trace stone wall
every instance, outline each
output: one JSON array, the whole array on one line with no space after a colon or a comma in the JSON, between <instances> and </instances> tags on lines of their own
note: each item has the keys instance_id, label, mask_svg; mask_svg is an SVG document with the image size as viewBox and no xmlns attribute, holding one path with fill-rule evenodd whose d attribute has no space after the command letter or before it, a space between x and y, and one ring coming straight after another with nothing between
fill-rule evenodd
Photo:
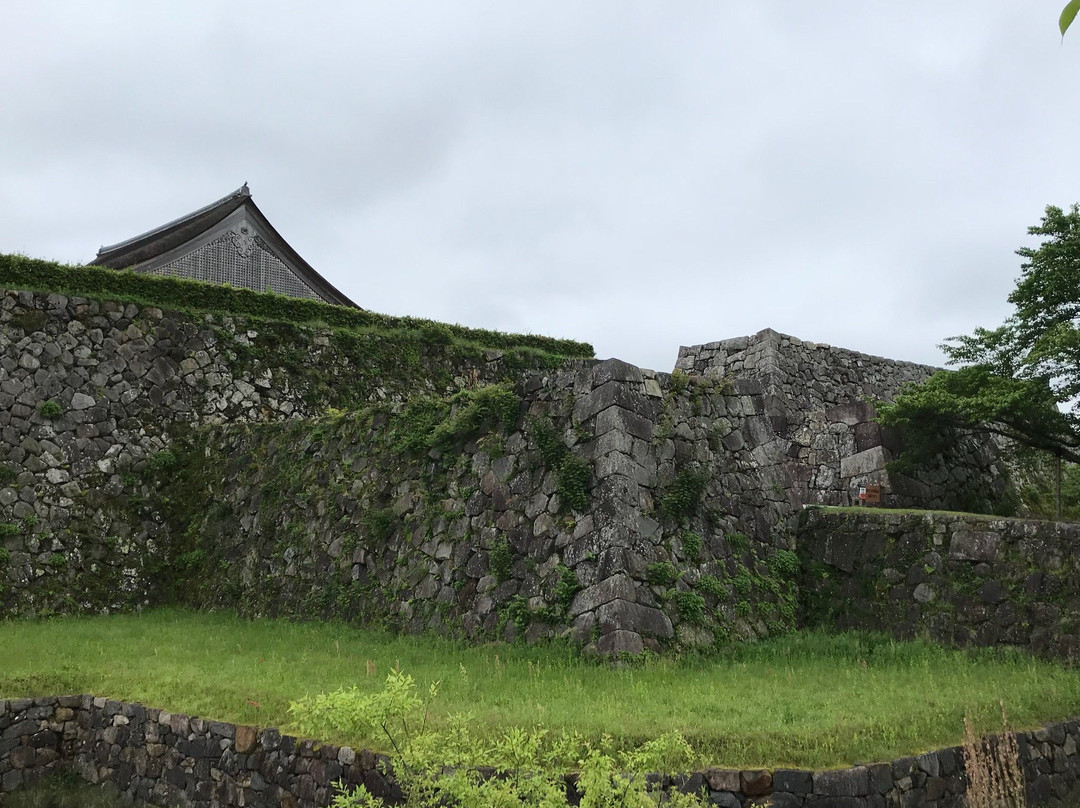
<instances>
[{"instance_id":1,"label":"stone wall","mask_svg":"<svg viewBox=\"0 0 1080 808\"><path fill-rule=\"evenodd\" d=\"M499 424L486 420L458 434L448 434L449 423L472 423L470 411L492 388L477 387L458 397L421 436L416 425L430 415L431 400L371 408L340 416L275 425L221 426L197 434L164 496L179 507L173 531L195 539L177 549L171 571L181 598L199 607L231 606L247 613L342 617L384 622L412 631L435 630L477 639L568 635L601 653L656 651L669 644L698 645L783 632L794 626L796 561L783 533L772 531L784 496L763 484L756 438L759 396L701 381L680 388L667 377L611 359L527 378L498 393L516 403L518 417ZM447 439L435 447L417 438L440 431Z\"/></svg>"},{"instance_id":2,"label":"stone wall","mask_svg":"<svg viewBox=\"0 0 1080 808\"><path fill-rule=\"evenodd\" d=\"M333 330L216 315L190 315L137 305L27 292L3 292L0 303L0 615L113 610L166 601L233 607L251 613L357 618L474 637L568 634L606 654L765 636L792 627L796 618L793 520L806 502L846 501L862 482L885 479L889 498L901 497L900 486L881 477L888 441L860 396L888 395L888 386L927 369L799 342L772 332L684 352L679 364L693 373L659 374L615 360L558 361L528 352L486 351L439 332ZM497 382L519 402L514 423L456 423ZM408 440L438 409L445 434L438 447ZM904 494L906 503L941 504L928 490ZM974 477L956 473L955 482L969 488Z\"/></svg>"},{"instance_id":3,"label":"stone wall","mask_svg":"<svg viewBox=\"0 0 1080 808\"><path fill-rule=\"evenodd\" d=\"M38 293L0 290L0 615L135 607L154 598L156 576L168 562L166 529L146 478L169 470L171 435L178 426L310 417L341 407L424 392L437 393L516 375L502 352L427 343L418 335L373 332L367 335L221 316L195 316L143 306Z\"/></svg>"},{"instance_id":4,"label":"stone wall","mask_svg":"<svg viewBox=\"0 0 1080 808\"><path fill-rule=\"evenodd\" d=\"M213 806L247 806L251 808L313 808L330 804L338 779L348 788L364 784L371 793L395 805L402 793L385 773L383 755L286 736L275 729L261 729L170 713L140 705L81 695L0 701L0 796L30 786L53 771L71 768L89 783L109 784L138 803L201 808ZM903 805L943 808L962 805L967 786L963 749L951 747L893 761L825 771L714 768L681 775L649 775L664 788L708 794L713 804L727 808L748 808L765 804L783 808L880 808ZM1080 722L1070 720L1015 734L1028 803L1033 808L1074 806L1080 798Z\"/></svg>"},{"instance_id":5,"label":"stone wall","mask_svg":"<svg viewBox=\"0 0 1080 808\"><path fill-rule=\"evenodd\" d=\"M1008 473L994 444L967 441L950 448L948 462L921 469L908 478L888 471L886 466L903 449L899 434L876 424L874 402L892 400L904 384L923 381L939 369L930 366L898 361L802 340L767 329L752 336L681 348L675 368L687 373L730 382L749 379L761 385L764 411L778 439L785 441L784 486L797 504L857 505L859 489L869 484L883 485L883 503L889 506L988 511L1008 496Z\"/></svg>"},{"instance_id":6,"label":"stone wall","mask_svg":"<svg viewBox=\"0 0 1080 808\"><path fill-rule=\"evenodd\" d=\"M1072 660L1080 653L1080 595L1075 584L1080 572L1080 524L996 518L944 513L888 513L868 508L856 511L806 510L799 526L798 545L803 567L801 594L805 623L847 629L884 630L906 639L923 633L940 642L989 646L1002 644L1027 648L1034 652Z\"/></svg>"}]
</instances>

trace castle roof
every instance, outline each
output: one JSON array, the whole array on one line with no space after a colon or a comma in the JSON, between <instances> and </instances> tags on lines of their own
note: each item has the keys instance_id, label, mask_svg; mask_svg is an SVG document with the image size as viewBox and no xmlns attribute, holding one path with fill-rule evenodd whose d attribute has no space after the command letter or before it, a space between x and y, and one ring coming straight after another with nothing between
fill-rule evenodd
<instances>
[{"instance_id":1,"label":"castle roof","mask_svg":"<svg viewBox=\"0 0 1080 808\"><path fill-rule=\"evenodd\" d=\"M246 182L237 190L220 199L181 217L126 240L100 248L91 265L215 282L261 291L270 290L291 296L319 299L329 303L360 308L308 264L283 238L254 203Z\"/></svg>"}]
</instances>

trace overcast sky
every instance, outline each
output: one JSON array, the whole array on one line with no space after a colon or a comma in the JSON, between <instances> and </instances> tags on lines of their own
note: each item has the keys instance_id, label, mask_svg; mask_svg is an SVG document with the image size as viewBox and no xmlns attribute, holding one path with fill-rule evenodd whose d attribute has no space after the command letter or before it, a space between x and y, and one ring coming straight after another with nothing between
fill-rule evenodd
<instances>
[{"instance_id":1,"label":"overcast sky","mask_svg":"<svg viewBox=\"0 0 1080 808\"><path fill-rule=\"evenodd\" d=\"M0 18L0 250L70 262L88 262L102 244L118 242L224 196L248 180L258 206L305 259L362 307L483 327L584 339L607 355L666 371L680 346L743 335L769 327L807 339L902 359L939 363L942 338L1001 322L1020 263L1014 254L1047 205L1080 202L1080 30L1060 40L1055 27L1063 0L910 0L906 2L755 0L539 0L386 0L382 2L62 2L2 0Z\"/></svg>"}]
</instances>

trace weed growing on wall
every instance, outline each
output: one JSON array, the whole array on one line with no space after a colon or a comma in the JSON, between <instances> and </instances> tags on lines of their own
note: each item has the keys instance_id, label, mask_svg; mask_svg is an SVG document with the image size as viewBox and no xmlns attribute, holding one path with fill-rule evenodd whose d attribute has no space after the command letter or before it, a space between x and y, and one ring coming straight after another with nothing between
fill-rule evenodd
<instances>
[{"instance_id":1,"label":"weed growing on wall","mask_svg":"<svg viewBox=\"0 0 1080 808\"><path fill-rule=\"evenodd\" d=\"M556 431L550 420L543 418L532 418L528 425L530 434L537 445L542 459L546 466L557 472L557 493L564 506L575 511L584 511L588 506L589 498L587 488L589 476L589 466L582 460L574 456Z\"/></svg>"},{"instance_id":2,"label":"weed growing on wall","mask_svg":"<svg viewBox=\"0 0 1080 808\"><path fill-rule=\"evenodd\" d=\"M666 561L662 561L649 564L646 571L646 579L651 585L664 587L672 585L679 577L678 569L671 563Z\"/></svg>"},{"instance_id":3,"label":"weed growing on wall","mask_svg":"<svg viewBox=\"0 0 1080 808\"><path fill-rule=\"evenodd\" d=\"M63 409L59 403L51 399L39 403L38 413L44 418L52 420L57 418L63 414Z\"/></svg>"},{"instance_id":4,"label":"weed growing on wall","mask_svg":"<svg viewBox=\"0 0 1080 808\"><path fill-rule=\"evenodd\" d=\"M682 541L683 552L686 553L686 558L691 561L697 561L699 555L701 555L701 534L695 532L691 530L684 530L681 535Z\"/></svg>"},{"instance_id":5,"label":"weed growing on wall","mask_svg":"<svg viewBox=\"0 0 1080 808\"><path fill-rule=\"evenodd\" d=\"M702 471L684 469L678 473L671 484L659 499L659 509L664 518L676 523L683 522L695 514L699 506L708 481L706 474Z\"/></svg>"},{"instance_id":6,"label":"weed growing on wall","mask_svg":"<svg viewBox=\"0 0 1080 808\"><path fill-rule=\"evenodd\" d=\"M509 578L514 560L514 551L512 545L505 537L496 542L489 552L488 557L488 570L498 583L502 583Z\"/></svg>"},{"instance_id":7,"label":"weed growing on wall","mask_svg":"<svg viewBox=\"0 0 1080 808\"><path fill-rule=\"evenodd\" d=\"M393 431L396 447L403 451L416 452L448 449L487 430L498 428L513 430L519 421L521 400L508 385L498 384L463 390L447 398L425 396L412 398L396 421Z\"/></svg>"},{"instance_id":8,"label":"weed growing on wall","mask_svg":"<svg viewBox=\"0 0 1080 808\"><path fill-rule=\"evenodd\" d=\"M440 686L434 682L422 696L411 676L395 669L388 674L383 691L366 694L354 687L295 701L288 708L302 730L315 736L329 726L342 735L381 734L394 751L393 774L411 808L433 808L446 805L474 808L542 806L548 808L570 805L571 794L559 768L580 768L573 803L585 806L639 808L661 804L677 808L706 806L705 795L663 794L645 778L645 772L687 766L695 760L693 750L681 735L670 732L633 750L616 753L607 739L593 744L574 734L553 734L542 727L509 729L495 737L475 735L469 715L454 715L443 730L432 729L427 718ZM386 804L363 787L336 795L333 808L383 808ZM477 765L492 767L485 772L476 770Z\"/></svg>"}]
</instances>

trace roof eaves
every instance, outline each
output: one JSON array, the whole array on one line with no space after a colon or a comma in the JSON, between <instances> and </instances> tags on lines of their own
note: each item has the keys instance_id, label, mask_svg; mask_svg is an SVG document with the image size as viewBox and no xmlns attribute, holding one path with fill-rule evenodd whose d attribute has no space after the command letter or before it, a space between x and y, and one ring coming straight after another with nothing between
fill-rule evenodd
<instances>
[{"instance_id":1,"label":"roof eaves","mask_svg":"<svg viewBox=\"0 0 1080 808\"><path fill-rule=\"evenodd\" d=\"M236 204L246 198L250 198L251 194L246 181L240 188L224 197L201 208L160 226L128 239L111 245L101 247L93 263L96 263L114 253L120 253L142 242L150 241L213 211L218 208Z\"/></svg>"}]
</instances>

